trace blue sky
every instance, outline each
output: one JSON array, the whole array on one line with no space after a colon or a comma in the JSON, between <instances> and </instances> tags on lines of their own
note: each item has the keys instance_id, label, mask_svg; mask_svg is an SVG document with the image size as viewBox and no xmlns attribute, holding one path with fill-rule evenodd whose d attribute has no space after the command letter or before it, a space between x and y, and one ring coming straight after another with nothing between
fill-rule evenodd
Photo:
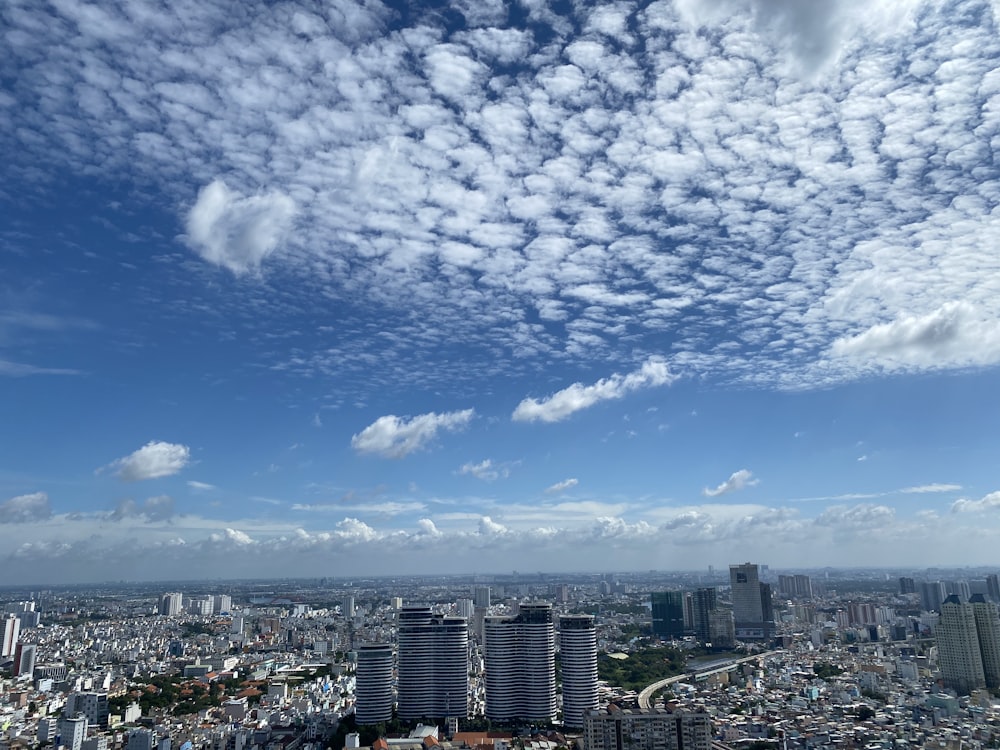
<instances>
[{"instance_id":1,"label":"blue sky","mask_svg":"<svg viewBox=\"0 0 1000 750\"><path fill-rule=\"evenodd\" d=\"M777 566L991 564L999 541L997 364L1000 360L1000 5L987 2L680 0L647 3L497 2L411 3L43 2L14 0L0 9L0 148L0 548L6 575L28 583L147 578L467 571L698 568L750 559Z\"/></svg>"}]
</instances>

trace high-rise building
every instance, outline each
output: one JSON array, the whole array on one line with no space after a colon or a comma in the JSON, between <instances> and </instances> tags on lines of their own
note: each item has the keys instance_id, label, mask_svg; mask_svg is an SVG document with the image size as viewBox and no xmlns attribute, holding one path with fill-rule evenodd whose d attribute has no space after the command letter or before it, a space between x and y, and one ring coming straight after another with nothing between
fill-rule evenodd
<instances>
[{"instance_id":1,"label":"high-rise building","mask_svg":"<svg viewBox=\"0 0 1000 750\"><path fill-rule=\"evenodd\" d=\"M684 619L684 608L685 600L684 593L680 591L667 591L650 593L652 616L652 630L653 634L662 638L682 638L685 632Z\"/></svg>"},{"instance_id":2,"label":"high-rise building","mask_svg":"<svg viewBox=\"0 0 1000 750\"><path fill-rule=\"evenodd\" d=\"M0 645L0 657L13 657L16 648L20 631L20 620L16 614L9 614L3 621L3 636L2 645Z\"/></svg>"},{"instance_id":3,"label":"high-rise building","mask_svg":"<svg viewBox=\"0 0 1000 750\"><path fill-rule=\"evenodd\" d=\"M393 700L392 689L393 655L391 644L368 644L358 647L357 652L355 717L358 724L369 725L390 721L392 717Z\"/></svg>"},{"instance_id":4,"label":"high-rise building","mask_svg":"<svg viewBox=\"0 0 1000 750\"><path fill-rule=\"evenodd\" d=\"M736 637L742 640L769 640L774 633L774 619L770 585L759 582L759 565L748 563L730 566L731 593Z\"/></svg>"},{"instance_id":5,"label":"high-rise building","mask_svg":"<svg viewBox=\"0 0 1000 750\"><path fill-rule=\"evenodd\" d=\"M986 578L987 595L989 599L995 603L1000 603L1000 577L996 574L988 574Z\"/></svg>"},{"instance_id":6,"label":"high-rise building","mask_svg":"<svg viewBox=\"0 0 1000 750\"><path fill-rule=\"evenodd\" d=\"M14 677L31 677L33 673L36 659L37 647L35 644L18 643L15 649L13 661Z\"/></svg>"},{"instance_id":7,"label":"high-rise building","mask_svg":"<svg viewBox=\"0 0 1000 750\"><path fill-rule=\"evenodd\" d=\"M691 593L693 631L698 641L703 644L712 642L710 631L710 613L717 608L717 591L714 587L698 589Z\"/></svg>"},{"instance_id":8,"label":"high-rise building","mask_svg":"<svg viewBox=\"0 0 1000 750\"><path fill-rule=\"evenodd\" d=\"M899 593L903 595L915 593L916 591L915 580L911 577L899 577Z\"/></svg>"},{"instance_id":9,"label":"high-rise building","mask_svg":"<svg viewBox=\"0 0 1000 750\"><path fill-rule=\"evenodd\" d=\"M88 726L96 726L107 730L109 721L109 709L108 694L104 692L78 692L69 694L65 703L64 712L68 715L82 714L88 719Z\"/></svg>"},{"instance_id":10,"label":"high-rise building","mask_svg":"<svg viewBox=\"0 0 1000 750\"><path fill-rule=\"evenodd\" d=\"M620 709L612 707L607 710L590 711L585 718L585 736L584 746L589 750L710 750L712 741L711 719L707 713L674 713L659 709L641 710Z\"/></svg>"},{"instance_id":11,"label":"high-rise building","mask_svg":"<svg viewBox=\"0 0 1000 750\"><path fill-rule=\"evenodd\" d=\"M963 601L969 601L972 592L968 581L964 580L960 580L958 581L952 581L947 583L946 586L948 594L955 594Z\"/></svg>"},{"instance_id":12,"label":"high-rise building","mask_svg":"<svg viewBox=\"0 0 1000 750\"><path fill-rule=\"evenodd\" d=\"M408 606L400 610L398 622L397 711L399 718L406 720L429 718L468 717L469 664L468 653L468 624L464 618L434 616L430 607Z\"/></svg>"},{"instance_id":13,"label":"high-rise building","mask_svg":"<svg viewBox=\"0 0 1000 750\"><path fill-rule=\"evenodd\" d=\"M472 596L475 607L487 609L491 606L491 590L489 586L477 585L472 588Z\"/></svg>"},{"instance_id":14,"label":"high-rise building","mask_svg":"<svg viewBox=\"0 0 1000 750\"><path fill-rule=\"evenodd\" d=\"M812 584L809 576L802 574L797 574L793 575L778 575L778 589L781 594L789 597L798 598L812 598Z\"/></svg>"},{"instance_id":15,"label":"high-rise building","mask_svg":"<svg viewBox=\"0 0 1000 750\"><path fill-rule=\"evenodd\" d=\"M81 750L82 741L86 738L88 723L87 718L82 715L69 715L64 712L59 721L58 728L59 744L69 750Z\"/></svg>"},{"instance_id":16,"label":"high-rise building","mask_svg":"<svg viewBox=\"0 0 1000 750\"><path fill-rule=\"evenodd\" d=\"M356 605L354 596L347 596L342 603L342 613L345 618L354 618L356 613Z\"/></svg>"},{"instance_id":17,"label":"high-rise building","mask_svg":"<svg viewBox=\"0 0 1000 750\"><path fill-rule=\"evenodd\" d=\"M474 604L472 599L468 598L459 598L456 602L456 614L460 617L462 617L471 622L474 614Z\"/></svg>"},{"instance_id":18,"label":"high-rise building","mask_svg":"<svg viewBox=\"0 0 1000 750\"><path fill-rule=\"evenodd\" d=\"M938 581L924 581L920 583L921 605L925 611L930 611L939 612L943 601L948 596L944 582Z\"/></svg>"},{"instance_id":19,"label":"high-rise building","mask_svg":"<svg viewBox=\"0 0 1000 750\"><path fill-rule=\"evenodd\" d=\"M564 615L559 618L559 655L561 671L563 704L563 725L572 728L583 728L585 713L598 707L598 695L597 644L594 617L590 615Z\"/></svg>"},{"instance_id":20,"label":"high-rise building","mask_svg":"<svg viewBox=\"0 0 1000 750\"><path fill-rule=\"evenodd\" d=\"M554 650L554 630L551 604L546 603L520 604L517 616L511 617L490 617L485 620L486 717L495 721L523 720L554 721L557 715Z\"/></svg>"},{"instance_id":21,"label":"high-rise building","mask_svg":"<svg viewBox=\"0 0 1000 750\"><path fill-rule=\"evenodd\" d=\"M961 694L967 694L975 689L985 687L986 682L974 610L971 604L961 601L957 595L950 595L942 603L940 609L940 618L935 629L935 636L938 647L939 665L945 686Z\"/></svg>"},{"instance_id":22,"label":"high-rise building","mask_svg":"<svg viewBox=\"0 0 1000 750\"><path fill-rule=\"evenodd\" d=\"M160 599L159 608L159 614L166 616L173 616L181 613L183 606L183 594L179 592L169 592L162 595Z\"/></svg>"},{"instance_id":23,"label":"high-rise building","mask_svg":"<svg viewBox=\"0 0 1000 750\"><path fill-rule=\"evenodd\" d=\"M232 611L232 600L230 595L226 594L222 594L213 596L213 608L215 614L228 613Z\"/></svg>"},{"instance_id":24,"label":"high-rise building","mask_svg":"<svg viewBox=\"0 0 1000 750\"><path fill-rule=\"evenodd\" d=\"M735 644L735 624L731 608L719 606L709 612L709 639L714 648L732 648Z\"/></svg>"},{"instance_id":25,"label":"high-rise building","mask_svg":"<svg viewBox=\"0 0 1000 750\"><path fill-rule=\"evenodd\" d=\"M973 594L970 598L969 603L973 610L983 667L986 686L991 689L1000 687L1000 614L995 603L987 601L983 594Z\"/></svg>"},{"instance_id":26,"label":"high-rise building","mask_svg":"<svg viewBox=\"0 0 1000 750\"><path fill-rule=\"evenodd\" d=\"M128 731L126 750L151 750L157 743L157 734L151 730L139 728Z\"/></svg>"}]
</instances>

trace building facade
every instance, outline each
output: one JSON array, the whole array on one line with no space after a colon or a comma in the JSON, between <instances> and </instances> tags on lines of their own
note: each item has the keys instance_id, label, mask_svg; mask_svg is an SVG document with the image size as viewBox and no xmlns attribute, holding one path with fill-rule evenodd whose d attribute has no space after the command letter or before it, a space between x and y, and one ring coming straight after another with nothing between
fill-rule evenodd
<instances>
[{"instance_id":1,"label":"building facade","mask_svg":"<svg viewBox=\"0 0 1000 750\"><path fill-rule=\"evenodd\" d=\"M551 722L557 718L555 672L555 638L551 603L521 604L515 617L488 617L484 622L486 682L486 717L492 721L533 720Z\"/></svg>"},{"instance_id":2,"label":"building facade","mask_svg":"<svg viewBox=\"0 0 1000 750\"><path fill-rule=\"evenodd\" d=\"M711 750L712 734L709 714L672 712L657 709L643 710L618 709L613 707L607 710L590 711L585 718L585 747L589 750Z\"/></svg>"},{"instance_id":3,"label":"building facade","mask_svg":"<svg viewBox=\"0 0 1000 750\"><path fill-rule=\"evenodd\" d=\"M685 594L680 591L667 591L665 592L652 592L650 596L653 634L662 638L682 638L685 632Z\"/></svg>"},{"instance_id":4,"label":"building facade","mask_svg":"<svg viewBox=\"0 0 1000 750\"><path fill-rule=\"evenodd\" d=\"M355 699L355 718L358 724L369 725L390 721L392 717L393 700L392 685L393 661L393 650L391 644L368 644L358 647L357 652Z\"/></svg>"},{"instance_id":5,"label":"building facade","mask_svg":"<svg viewBox=\"0 0 1000 750\"><path fill-rule=\"evenodd\" d=\"M974 611L969 603L961 601L957 595L950 595L941 603L940 616L935 632L938 649L939 665L945 687L952 689L961 694L968 694L973 690L986 686L986 682Z\"/></svg>"},{"instance_id":6,"label":"building facade","mask_svg":"<svg viewBox=\"0 0 1000 750\"><path fill-rule=\"evenodd\" d=\"M590 615L564 615L559 618L559 636L562 689L563 725L575 729L583 728L585 713L598 707L597 641L594 617Z\"/></svg>"},{"instance_id":7,"label":"building facade","mask_svg":"<svg viewBox=\"0 0 1000 750\"><path fill-rule=\"evenodd\" d=\"M468 643L468 624L464 618L435 616L429 607L407 606L400 611L398 625L397 694L397 713L400 719L409 720L427 718L466 718L468 714L469 672Z\"/></svg>"},{"instance_id":8,"label":"building facade","mask_svg":"<svg viewBox=\"0 0 1000 750\"><path fill-rule=\"evenodd\" d=\"M759 565L748 563L730 566L731 591L736 638L742 640L768 640L774 635L774 617L770 585L759 581Z\"/></svg>"}]
</instances>

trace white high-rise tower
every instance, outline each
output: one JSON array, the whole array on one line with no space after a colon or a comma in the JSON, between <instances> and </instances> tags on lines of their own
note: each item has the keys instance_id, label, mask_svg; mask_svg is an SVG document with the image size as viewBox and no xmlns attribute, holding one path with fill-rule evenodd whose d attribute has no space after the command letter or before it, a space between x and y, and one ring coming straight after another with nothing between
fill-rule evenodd
<instances>
[{"instance_id":1,"label":"white high-rise tower","mask_svg":"<svg viewBox=\"0 0 1000 750\"><path fill-rule=\"evenodd\" d=\"M555 682L554 631L551 603L520 604L518 615L514 617L490 617L485 620L486 717L492 720L506 721L517 719L553 722L557 714Z\"/></svg>"},{"instance_id":2,"label":"white high-rise tower","mask_svg":"<svg viewBox=\"0 0 1000 750\"><path fill-rule=\"evenodd\" d=\"M429 607L417 607L407 606L400 611L398 620L397 713L400 719L409 720L424 718L466 718L468 714L469 663L468 654L468 625L464 618L435 616Z\"/></svg>"},{"instance_id":3,"label":"white high-rise tower","mask_svg":"<svg viewBox=\"0 0 1000 750\"><path fill-rule=\"evenodd\" d=\"M597 644L594 617L590 615L566 615L559 618L560 629L559 634L563 705L563 725L572 728L583 728L586 713L597 708L598 703L597 685L598 681L597 658Z\"/></svg>"},{"instance_id":4,"label":"white high-rise tower","mask_svg":"<svg viewBox=\"0 0 1000 750\"><path fill-rule=\"evenodd\" d=\"M961 694L968 694L975 689L985 687L986 683L974 611L972 605L961 601L957 595L950 595L941 603L940 618L935 630L935 635L938 647L940 669L945 686L955 690Z\"/></svg>"},{"instance_id":5,"label":"white high-rise tower","mask_svg":"<svg viewBox=\"0 0 1000 750\"><path fill-rule=\"evenodd\" d=\"M370 725L390 721L392 717L393 698L392 690L393 653L391 644L370 644L360 646L357 650L355 717L358 724Z\"/></svg>"}]
</instances>

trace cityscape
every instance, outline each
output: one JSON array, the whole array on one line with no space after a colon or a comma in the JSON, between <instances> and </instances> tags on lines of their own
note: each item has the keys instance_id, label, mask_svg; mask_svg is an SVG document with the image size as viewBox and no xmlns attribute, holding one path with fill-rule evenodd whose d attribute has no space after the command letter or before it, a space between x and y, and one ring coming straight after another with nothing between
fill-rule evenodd
<instances>
[{"instance_id":1,"label":"cityscape","mask_svg":"<svg viewBox=\"0 0 1000 750\"><path fill-rule=\"evenodd\" d=\"M815 748L992 748L1000 743L1000 577L987 569L785 571L748 561L697 572L498 575L208 582L133 584L0 590L3 617L1 745L6 750L64 746L67 750L318 750L350 748L544 750L811 750Z\"/></svg>"}]
</instances>

